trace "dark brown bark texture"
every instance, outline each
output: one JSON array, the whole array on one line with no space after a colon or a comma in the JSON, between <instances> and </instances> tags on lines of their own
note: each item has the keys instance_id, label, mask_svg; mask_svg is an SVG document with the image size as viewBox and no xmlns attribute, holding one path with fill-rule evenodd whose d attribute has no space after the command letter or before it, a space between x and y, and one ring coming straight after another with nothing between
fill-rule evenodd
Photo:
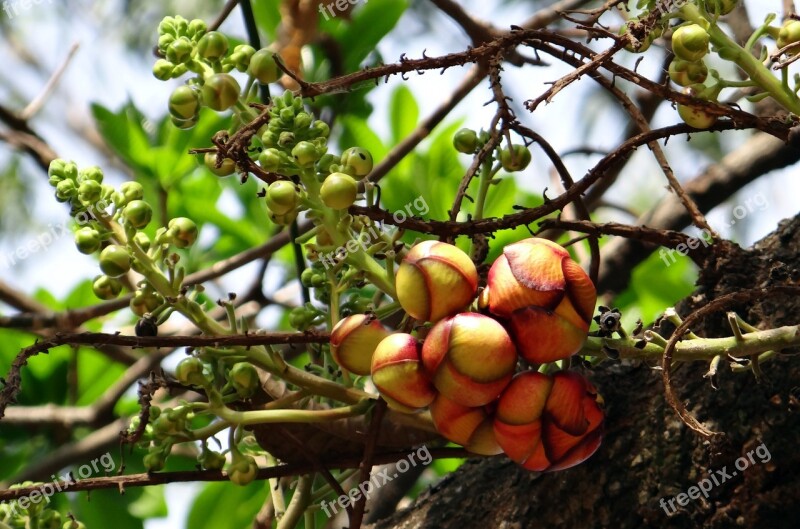
<instances>
[{"instance_id":1,"label":"dark brown bark texture","mask_svg":"<svg viewBox=\"0 0 800 529\"><path fill-rule=\"evenodd\" d=\"M672 376L677 393L693 414L713 430L726 434L721 442L709 442L687 429L665 401L660 371L644 363L604 363L587 374L605 398L607 415L605 438L600 450L588 461L572 469L547 475L528 472L504 457L472 460L419 497L414 505L374 524L374 529L439 529L616 528L740 528L786 529L800 527L800 365L796 350L789 350L762 366L765 380L758 384L751 372L734 373L724 364L719 370L717 391L704 376L709 365L699 362L678 366ZM685 315L722 295L744 289L795 281L800 264L800 216L781 222L776 231L746 251L728 243L702 269L695 293L677 306L679 314ZM732 308L753 325L763 328L800 323L800 298L775 296ZM668 515L658 502L674 498L713 473L720 482L723 468L731 477L685 507L672 500L678 511ZM724 312L710 317L692 331L707 337L731 336ZM754 454L755 463L742 472L736 470L735 461L763 443L772 459L764 463ZM661 333L668 336L672 329L663 328Z\"/></svg>"}]
</instances>

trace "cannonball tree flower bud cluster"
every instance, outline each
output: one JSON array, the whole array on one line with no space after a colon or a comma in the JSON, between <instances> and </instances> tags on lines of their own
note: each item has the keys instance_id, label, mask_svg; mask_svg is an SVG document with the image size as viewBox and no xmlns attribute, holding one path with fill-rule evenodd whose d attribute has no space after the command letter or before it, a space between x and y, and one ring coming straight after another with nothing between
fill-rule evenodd
<instances>
[{"instance_id":1,"label":"cannonball tree flower bud cluster","mask_svg":"<svg viewBox=\"0 0 800 529\"><path fill-rule=\"evenodd\" d=\"M33 527L40 529L87 529L82 522L76 520L72 514L64 516L57 510L49 507L50 503L48 497L40 493L38 501L27 501L34 499L33 495L23 497L0 504L0 526L12 529L27 529ZM26 481L9 486L9 490L25 488L42 488L46 484L41 482ZM43 495L48 501L41 501Z\"/></svg>"},{"instance_id":2,"label":"cannonball tree flower bud cluster","mask_svg":"<svg viewBox=\"0 0 800 529\"><path fill-rule=\"evenodd\" d=\"M544 239L531 238L507 246L489 270L488 283L477 303L483 312L468 312L468 307L477 299L478 273L471 259L458 247L438 241L424 241L414 246L402 260L396 274L397 299L409 316L432 325L418 336L401 332L390 334L377 321L363 315L346 317L334 329L330 341L337 362L360 374L362 362L371 357L371 379L391 408L409 413L428 408L437 430L445 437L478 454L492 455L504 452L527 469L545 471L566 468L584 460L599 447L603 414L595 389L576 372L557 372L550 376L528 369L514 376L520 357L534 366L566 359L578 352L586 339L596 300L596 289L587 275L560 245Z\"/></svg>"},{"instance_id":3,"label":"cannonball tree flower bud cluster","mask_svg":"<svg viewBox=\"0 0 800 529\"><path fill-rule=\"evenodd\" d=\"M70 203L71 213L79 227L75 232L75 244L80 252L86 254L99 254L99 267L102 274L95 277L92 283L92 290L98 298L105 300L116 299L123 290L122 278L132 271L145 275L163 262L172 273L176 272L177 256L164 260L170 247L184 249L193 245L198 236L197 226L191 219L180 217L169 220L167 227L158 228L152 241L147 232L153 218L153 210L144 196L144 188L140 183L131 181L121 184L118 189L105 183L102 170L97 167L87 167L79 170L75 163L56 158L49 166L49 182L55 189L56 200ZM146 279L139 283L130 303L131 310L141 318L157 312L165 303L164 297ZM182 269L177 269L176 283L182 278ZM145 327L136 327L145 332Z\"/></svg>"}]
</instances>

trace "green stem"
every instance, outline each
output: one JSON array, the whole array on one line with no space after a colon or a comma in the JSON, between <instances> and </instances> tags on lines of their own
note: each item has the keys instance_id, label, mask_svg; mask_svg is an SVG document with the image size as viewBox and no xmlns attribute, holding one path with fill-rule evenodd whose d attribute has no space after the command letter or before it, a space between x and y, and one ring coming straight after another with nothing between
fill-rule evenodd
<instances>
[{"instance_id":1,"label":"green stem","mask_svg":"<svg viewBox=\"0 0 800 529\"><path fill-rule=\"evenodd\" d=\"M230 423L242 426L271 423L302 423L325 422L362 415L371 407L374 401L370 399L366 399L354 405L326 410L270 410L236 411L223 406L213 408L214 412L220 417Z\"/></svg>"},{"instance_id":2,"label":"green stem","mask_svg":"<svg viewBox=\"0 0 800 529\"><path fill-rule=\"evenodd\" d=\"M707 30L711 41L718 50L724 50L724 58L736 63L748 76L785 108L795 114L800 116L800 100L794 93L785 91L781 82L755 57L740 46L715 24L707 19L696 5L690 3L681 7L680 14L684 19L708 28Z\"/></svg>"},{"instance_id":3,"label":"green stem","mask_svg":"<svg viewBox=\"0 0 800 529\"><path fill-rule=\"evenodd\" d=\"M303 515L308 504L313 483L313 477L310 475L305 475L298 478L298 482L285 514L282 519L278 522L277 529L293 529L298 526L300 519Z\"/></svg>"}]
</instances>

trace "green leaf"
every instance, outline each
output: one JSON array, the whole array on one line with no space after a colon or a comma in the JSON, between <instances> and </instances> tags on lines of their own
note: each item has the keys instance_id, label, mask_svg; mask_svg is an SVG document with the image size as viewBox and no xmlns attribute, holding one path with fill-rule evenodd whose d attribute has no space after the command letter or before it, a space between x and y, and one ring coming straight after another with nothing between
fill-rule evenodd
<instances>
[{"instance_id":1,"label":"green leaf","mask_svg":"<svg viewBox=\"0 0 800 529\"><path fill-rule=\"evenodd\" d=\"M377 48L379 43L396 25L408 5L407 0L381 0L362 4L354 13L350 23L341 23L331 31L340 43L341 50L345 52L344 63L345 73L355 71L368 54Z\"/></svg>"},{"instance_id":2,"label":"green leaf","mask_svg":"<svg viewBox=\"0 0 800 529\"><path fill-rule=\"evenodd\" d=\"M390 105L390 121L392 136L392 143L396 145L400 141L413 132L417 125L419 114L419 108L410 89L405 85L400 85L392 95Z\"/></svg>"},{"instance_id":3,"label":"green leaf","mask_svg":"<svg viewBox=\"0 0 800 529\"><path fill-rule=\"evenodd\" d=\"M195 529L217 529L223 527L227 529L249 529L255 516L261 507L268 494L269 482L265 481L256 481L245 487L241 487L229 482L211 483L197 496L189 514L186 526Z\"/></svg>"},{"instance_id":4,"label":"green leaf","mask_svg":"<svg viewBox=\"0 0 800 529\"><path fill-rule=\"evenodd\" d=\"M129 505L128 510L135 518L143 519L165 517L168 515L168 507L165 498L164 487L145 487L141 496Z\"/></svg>"}]
</instances>

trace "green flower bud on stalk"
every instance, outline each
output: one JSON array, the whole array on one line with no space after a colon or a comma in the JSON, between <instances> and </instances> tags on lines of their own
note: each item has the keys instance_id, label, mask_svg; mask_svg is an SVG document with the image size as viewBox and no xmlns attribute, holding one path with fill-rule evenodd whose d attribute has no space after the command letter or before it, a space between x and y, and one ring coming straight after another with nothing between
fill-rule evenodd
<instances>
[{"instance_id":1,"label":"green flower bud on stalk","mask_svg":"<svg viewBox=\"0 0 800 529\"><path fill-rule=\"evenodd\" d=\"M299 112L294 118L293 126L295 130L301 130L306 129L310 127L313 121L312 116L306 112Z\"/></svg>"},{"instance_id":2,"label":"green flower bud on stalk","mask_svg":"<svg viewBox=\"0 0 800 529\"><path fill-rule=\"evenodd\" d=\"M206 59L213 61L219 60L227 54L229 45L227 37L221 33L216 31L212 31L204 34L197 44L197 50L200 56Z\"/></svg>"},{"instance_id":3,"label":"green flower bud on stalk","mask_svg":"<svg viewBox=\"0 0 800 529\"><path fill-rule=\"evenodd\" d=\"M144 193L143 187L140 183L132 181L128 181L121 184L120 189L120 193L123 201L117 206L123 206L134 200L142 200Z\"/></svg>"},{"instance_id":4,"label":"green flower bud on stalk","mask_svg":"<svg viewBox=\"0 0 800 529\"><path fill-rule=\"evenodd\" d=\"M329 137L330 132L330 128L328 124L321 120L315 120L312 124L311 128L314 133L319 137L323 137L325 138Z\"/></svg>"},{"instance_id":5,"label":"green flower bud on stalk","mask_svg":"<svg viewBox=\"0 0 800 529\"><path fill-rule=\"evenodd\" d=\"M203 99L206 105L216 111L223 111L228 109L234 105L239 97L240 88L238 83L235 78L228 74L214 74L208 78L203 86L202 91Z\"/></svg>"},{"instance_id":6,"label":"green flower bud on stalk","mask_svg":"<svg viewBox=\"0 0 800 529\"><path fill-rule=\"evenodd\" d=\"M249 64L248 73L255 78L262 84L267 84L272 83L278 80L280 76L280 71L274 57L274 53L269 50L264 48L254 53L250 59Z\"/></svg>"},{"instance_id":7,"label":"green flower bud on stalk","mask_svg":"<svg viewBox=\"0 0 800 529\"><path fill-rule=\"evenodd\" d=\"M192 128L196 125L198 121L198 116L191 119L185 120L171 116L171 120L174 126L182 130L187 130Z\"/></svg>"},{"instance_id":8,"label":"green flower bud on stalk","mask_svg":"<svg viewBox=\"0 0 800 529\"><path fill-rule=\"evenodd\" d=\"M86 529L86 525L81 522L77 521L66 521L62 527L62 529Z\"/></svg>"},{"instance_id":9,"label":"green flower bud on stalk","mask_svg":"<svg viewBox=\"0 0 800 529\"><path fill-rule=\"evenodd\" d=\"M287 226L292 224L296 220L297 216L297 212L295 209L284 214L278 214L274 212L270 211L268 216L273 223L277 225L283 226Z\"/></svg>"},{"instance_id":10,"label":"green flower bud on stalk","mask_svg":"<svg viewBox=\"0 0 800 529\"><path fill-rule=\"evenodd\" d=\"M152 216L152 209L148 203L142 200L133 200L126 205L123 211L123 215L126 221L132 226L137 229L145 228L151 220Z\"/></svg>"},{"instance_id":11,"label":"green flower bud on stalk","mask_svg":"<svg viewBox=\"0 0 800 529\"><path fill-rule=\"evenodd\" d=\"M168 80L172 78L175 67L171 62L165 59L158 59L155 63L153 67L153 75L158 79L164 81Z\"/></svg>"},{"instance_id":12,"label":"green flower bud on stalk","mask_svg":"<svg viewBox=\"0 0 800 529\"><path fill-rule=\"evenodd\" d=\"M466 154L473 154L477 147L477 134L474 130L466 128L462 128L454 134L453 145L457 151Z\"/></svg>"},{"instance_id":13,"label":"green flower bud on stalk","mask_svg":"<svg viewBox=\"0 0 800 529\"><path fill-rule=\"evenodd\" d=\"M68 179L75 179L78 173L77 166L72 162L68 162L62 159L55 159L50 164L48 168L49 184L55 187L62 181Z\"/></svg>"},{"instance_id":14,"label":"green flower bud on stalk","mask_svg":"<svg viewBox=\"0 0 800 529\"><path fill-rule=\"evenodd\" d=\"M224 466L226 462L226 456L208 449L204 449L200 456L197 458L202 467L207 470L221 470Z\"/></svg>"},{"instance_id":15,"label":"green flower bud on stalk","mask_svg":"<svg viewBox=\"0 0 800 529\"><path fill-rule=\"evenodd\" d=\"M278 145L285 148L290 146L295 143L295 134L291 132L285 131L281 132L278 138Z\"/></svg>"},{"instance_id":16,"label":"green flower bud on stalk","mask_svg":"<svg viewBox=\"0 0 800 529\"><path fill-rule=\"evenodd\" d=\"M120 246L114 245L109 245L100 253L100 268L105 274L113 278L120 277L129 271L131 266L131 259L130 255L126 249Z\"/></svg>"},{"instance_id":17,"label":"green flower bud on stalk","mask_svg":"<svg viewBox=\"0 0 800 529\"><path fill-rule=\"evenodd\" d=\"M129 305L132 311L135 314L141 318L157 309L164 301L162 297L158 294L153 292L145 292L139 289L134 295Z\"/></svg>"},{"instance_id":18,"label":"green flower bud on stalk","mask_svg":"<svg viewBox=\"0 0 800 529\"><path fill-rule=\"evenodd\" d=\"M236 169L236 165L233 159L225 157L219 167L217 167L217 154L212 152L207 152L204 156L204 162L207 168L214 174L218 176L228 176L234 173Z\"/></svg>"},{"instance_id":19,"label":"green flower bud on stalk","mask_svg":"<svg viewBox=\"0 0 800 529\"><path fill-rule=\"evenodd\" d=\"M357 181L349 175L339 172L327 176L320 189L320 196L324 204L333 209L339 210L346 209L354 203L357 197L358 187Z\"/></svg>"},{"instance_id":20,"label":"green flower bud on stalk","mask_svg":"<svg viewBox=\"0 0 800 529\"><path fill-rule=\"evenodd\" d=\"M228 377L235 390L240 398L245 399L252 397L260 386L260 382L257 371L253 365L247 362L240 362L235 364L231 369Z\"/></svg>"},{"instance_id":21,"label":"green flower bud on stalk","mask_svg":"<svg viewBox=\"0 0 800 529\"><path fill-rule=\"evenodd\" d=\"M238 452L234 452L233 462L232 462L228 472L230 481L238 485L245 486L251 483L256 478L258 470L258 467L255 461L252 457L245 455L239 455L237 456Z\"/></svg>"},{"instance_id":22,"label":"green flower bud on stalk","mask_svg":"<svg viewBox=\"0 0 800 529\"><path fill-rule=\"evenodd\" d=\"M144 456L143 463L148 472L155 472L163 470L165 463L165 457L159 449L158 451L151 452Z\"/></svg>"},{"instance_id":23,"label":"green flower bud on stalk","mask_svg":"<svg viewBox=\"0 0 800 529\"><path fill-rule=\"evenodd\" d=\"M93 228L89 227L83 227L75 232L75 242L79 251L84 254L91 254L100 249L101 239L99 232Z\"/></svg>"},{"instance_id":24,"label":"green flower bud on stalk","mask_svg":"<svg viewBox=\"0 0 800 529\"><path fill-rule=\"evenodd\" d=\"M62 519L61 515L58 511L50 510L45 510L39 518L39 525L40 529L60 529L62 526Z\"/></svg>"},{"instance_id":25,"label":"green flower bud on stalk","mask_svg":"<svg viewBox=\"0 0 800 529\"><path fill-rule=\"evenodd\" d=\"M522 171L528 166L531 160L531 155L529 150L524 145L514 144L512 146L513 152L508 149L503 149L500 154L500 159L502 167L509 172Z\"/></svg>"},{"instance_id":26,"label":"green flower bud on stalk","mask_svg":"<svg viewBox=\"0 0 800 529\"><path fill-rule=\"evenodd\" d=\"M150 249L151 245L151 241L147 234L141 231L139 231L134 235L133 240L136 244L138 244L141 249L146 252Z\"/></svg>"},{"instance_id":27,"label":"green flower bud on stalk","mask_svg":"<svg viewBox=\"0 0 800 529\"><path fill-rule=\"evenodd\" d=\"M182 360L177 366L175 372L176 379L184 385L197 386L204 386L208 384L208 380L204 372L204 365L202 361L195 357L189 357Z\"/></svg>"},{"instance_id":28,"label":"green flower bud on stalk","mask_svg":"<svg viewBox=\"0 0 800 529\"><path fill-rule=\"evenodd\" d=\"M708 73L708 68L703 61L694 62L686 61L677 57L671 61L669 68L669 76L672 81L681 86L689 86L695 84L702 84L707 79Z\"/></svg>"},{"instance_id":29,"label":"green flower bud on stalk","mask_svg":"<svg viewBox=\"0 0 800 529\"><path fill-rule=\"evenodd\" d=\"M78 187L78 198L81 203L87 206L96 202L101 198L102 192L102 188L101 184L93 180L87 180L80 183Z\"/></svg>"},{"instance_id":30,"label":"green flower bud on stalk","mask_svg":"<svg viewBox=\"0 0 800 529\"><path fill-rule=\"evenodd\" d=\"M193 48L193 44L187 37L183 36L170 43L166 50L166 56L167 60L174 64L181 64L190 59Z\"/></svg>"},{"instance_id":31,"label":"green flower bud on stalk","mask_svg":"<svg viewBox=\"0 0 800 529\"><path fill-rule=\"evenodd\" d=\"M299 195L295 184L285 180L280 180L270 184L267 189L266 200L267 205L272 213L279 215L285 215L295 210L299 202Z\"/></svg>"},{"instance_id":32,"label":"green flower bud on stalk","mask_svg":"<svg viewBox=\"0 0 800 529\"><path fill-rule=\"evenodd\" d=\"M97 166L90 166L79 170L77 178L77 182L81 183L88 180L94 181L102 184L104 175L102 169Z\"/></svg>"},{"instance_id":33,"label":"green flower bud on stalk","mask_svg":"<svg viewBox=\"0 0 800 529\"><path fill-rule=\"evenodd\" d=\"M331 165L340 164L340 158L335 155L326 153L319 159L316 165L317 170L322 173L330 173Z\"/></svg>"},{"instance_id":34,"label":"green flower bud on stalk","mask_svg":"<svg viewBox=\"0 0 800 529\"><path fill-rule=\"evenodd\" d=\"M294 124L294 119L296 114L293 108L282 108L279 113L279 121L286 125Z\"/></svg>"},{"instance_id":35,"label":"green flower bud on stalk","mask_svg":"<svg viewBox=\"0 0 800 529\"><path fill-rule=\"evenodd\" d=\"M707 129L714 125L717 120L717 116L708 112L704 109L698 106L688 105L684 105L678 104L677 109L680 117L686 124L694 128L701 130ZM697 97L701 93L704 88L701 84L684 88L684 94Z\"/></svg>"},{"instance_id":36,"label":"green flower bud on stalk","mask_svg":"<svg viewBox=\"0 0 800 529\"><path fill-rule=\"evenodd\" d=\"M703 28L696 24L689 24L678 28L673 34L672 41L673 53L682 59L693 62L701 60L707 54L710 40L708 32Z\"/></svg>"},{"instance_id":37,"label":"green flower bud on stalk","mask_svg":"<svg viewBox=\"0 0 800 529\"><path fill-rule=\"evenodd\" d=\"M788 19L784 23L779 32L777 40L777 46L779 50L791 44L800 42L800 21L792 19ZM800 52L800 47L787 51L789 56L793 56Z\"/></svg>"},{"instance_id":38,"label":"green flower bud on stalk","mask_svg":"<svg viewBox=\"0 0 800 529\"><path fill-rule=\"evenodd\" d=\"M313 166L320 156L314 144L307 141L301 141L296 144L291 153L298 167L303 168L307 168Z\"/></svg>"},{"instance_id":39,"label":"green flower bud on stalk","mask_svg":"<svg viewBox=\"0 0 800 529\"><path fill-rule=\"evenodd\" d=\"M259 153L259 163L264 170L270 172L277 172L283 162L283 161L278 150L273 148L269 148Z\"/></svg>"},{"instance_id":40,"label":"green flower bud on stalk","mask_svg":"<svg viewBox=\"0 0 800 529\"><path fill-rule=\"evenodd\" d=\"M117 279L109 277L105 275L100 275L94 278L92 285L92 290L96 297L103 300L109 300L116 299L122 290L122 283Z\"/></svg>"},{"instance_id":41,"label":"green flower bud on stalk","mask_svg":"<svg viewBox=\"0 0 800 529\"><path fill-rule=\"evenodd\" d=\"M235 46L233 53L227 58L226 62L236 68L238 71L243 72L247 71L252 57L253 57L256 51L253 47L245 44Z\"/></svg>"},{"instance_id":42,"label":"green flower bud on stalk","mask_svg":"<svg viewBox=\"0 0 800 529\"><path fill-rule=\"evenodd\" d=\"M168 34L175 36L177 36L176 26L176 22L175 18L170 16L165 16L159 24L158 29L159 35Z\"/></svg>"},{"instance_id":43,"label":"green flower bud on stalk","mask_svg":"<svg viewBox=\"0 0 800 529\"><path fill-rule=\"evenodd\" d=\"M186 35L188 31L188 27L189 21L179 15L174 17L175 23L175 30L177 35L180 36Z\"/></svg>"},{"instance_id":44,"label":"green flower bud on stalk","mask_svg":"<svg viewBox=\"0 0 800 529\"><path fill-rule=\"evenodd\" d=\"M709 6L712 13L719 16L723 16L729 14L738 5L739 1L737 0L712 0Z\"/></svg>"},{"instance_id":45,"label":"green flower bud on stalk","mask_svg":"<svg viewBox=\"0 0 800 529\"><path fill-rule=\"evenodd\" d=\"M184 217L178 217L169 221L168 228L168 232L174 245L178 248L186 248L194 244L198 235L197 225L191 219Z\"/></svg>"},{"instance_id":46,"label":"green flower bud on stalk","mask_svg":"<svg viewBox=\"0 0 800 529\"><path fill-rule=\"evenodd\" d=\"M643 53L648 50L655 38L655 36L651 33L646 35L644 39L638 41L639 43L638 48L632 43L624 45L626 50L631 53ZM631 24L638 23L637 19L630 20L620 28L619 35L624 36L631 32Z\"/></svg>"},{"instance_id":47,"label":"green flower bud on stalk","mask_svg":"<svg viewBox=\"0 0 800 529\"><path fill-rule=\"evenodd\" d=\"M56 187L56 199L62 202L65 202L73 197L78 193L78 189L74 180L70 179L65 179L58 183Z\"/></svg>"},{"instance_id":48,"label":"green flower bud on stalk","mask_svg":"<svg viewBox=\"0 0 800 529\"><path fill-rule=\"evenodd\" d=\"M348 173L358 177L364 177L373 169L373 159L371 153L365 149L358 147L351 147L344 151L341 156L341 164L348 169Z\"/></svg>"},{"instance_id":49,"label":"green flower bud on stalk","mask_svg":"<svg viewBox=\"0 0 800 529\"><path fill-rule=\"evenodd\" d=\"M175 36L171 34L164 34L159 37L157 46L160 51L164 54L166 54L166 50L170 44L176 40Z\"/></svg>"},{"instance_id":50,"label":"green flower bud on stalk","mask_svg":"<svg viewBox=\"0 0 800 529\"><path fill-rule=\"evenodd\" d=\"M182 120L188 120L195 119L200 109L200 98L198 92L185 84L176 88L170 96L168 106L170 114L175 117Z\"/></svg>"},{"instance_id":51,"label":"green flower bud on stalk","mask_svg":"<svg viewBox=\"0 0 800 529\"><path fill-rule=\"evenodd\" d=\"M207 31L207 24L201 19L193 19L189 24L187 30L187 35L195 40L199 39L205 35Z\"/></svg>"}]
</instances>

